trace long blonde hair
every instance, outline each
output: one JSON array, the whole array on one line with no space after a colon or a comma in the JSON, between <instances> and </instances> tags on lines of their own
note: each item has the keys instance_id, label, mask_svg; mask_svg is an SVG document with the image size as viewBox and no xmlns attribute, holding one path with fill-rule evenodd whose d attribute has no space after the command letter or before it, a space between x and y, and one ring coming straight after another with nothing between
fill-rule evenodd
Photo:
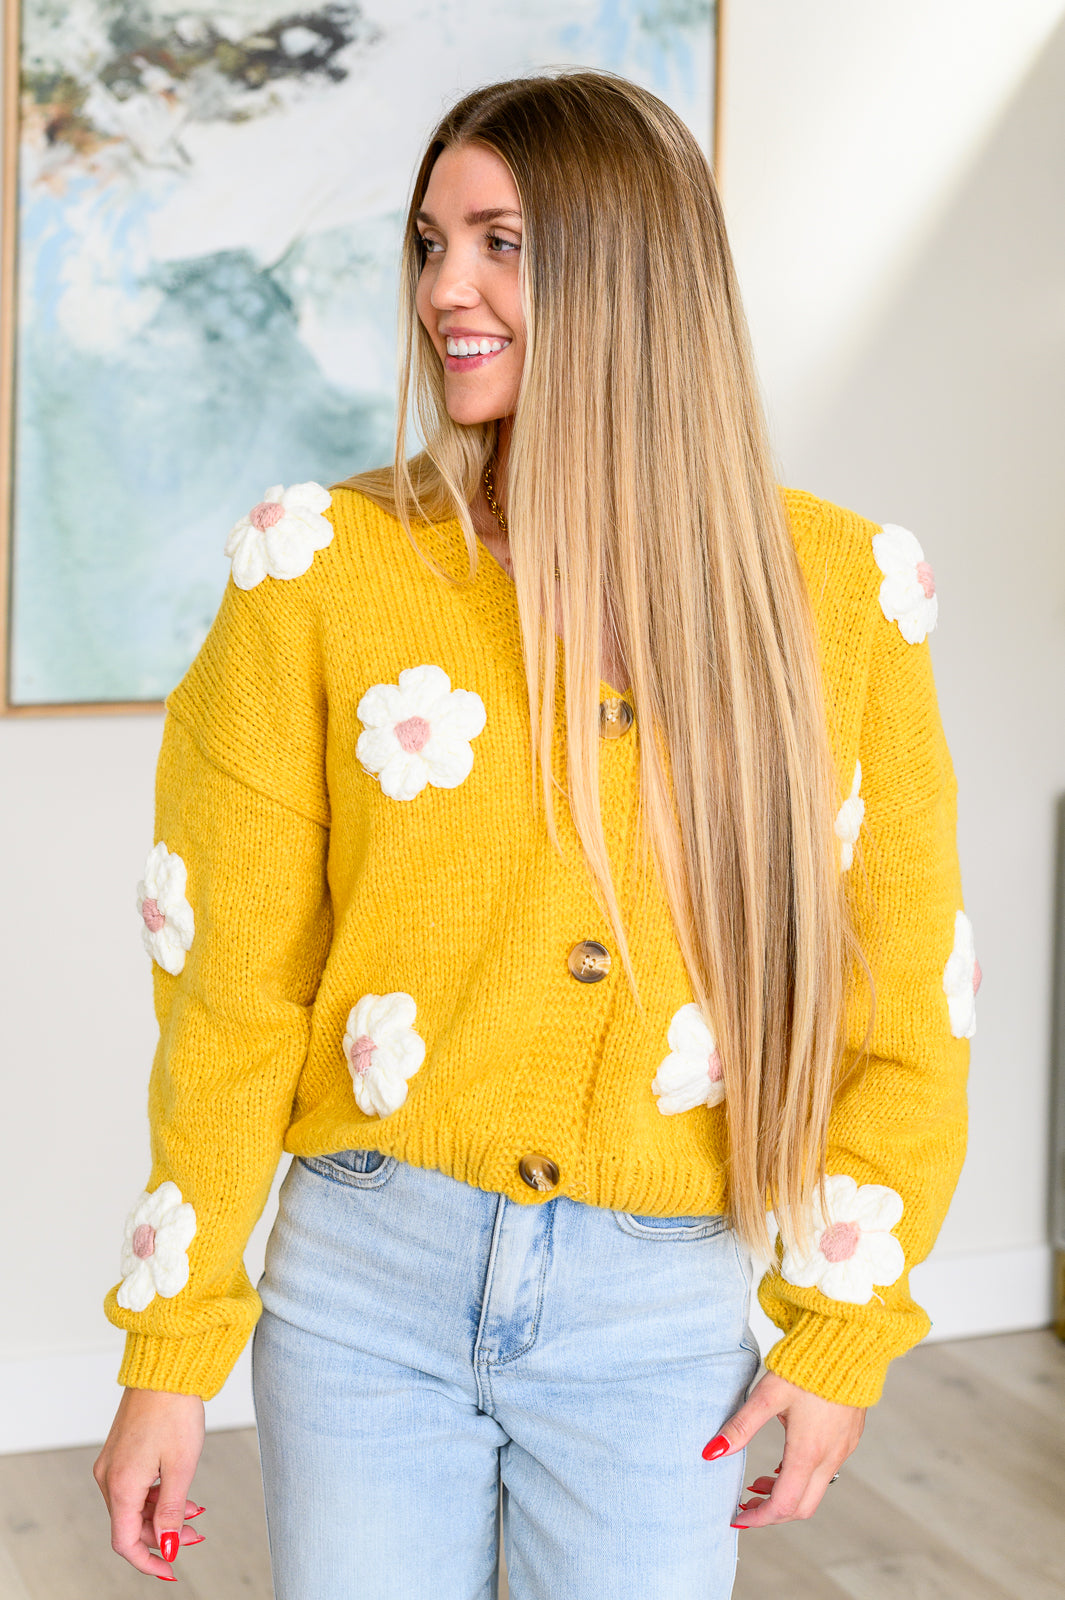
<instances>
[{"instance_id":1,"label":"long blonde hair","mask_svg":"<svg viewBox=\"0 0 1065 1600\"><path fill-rule=\"evenodd\" d=\"M529 696L533 793L539 768L548 832L557 849L551 758L556 662L554 565L560 568L567 719L567 799L629 981L640 1003L599 812L599 659L604 619L616 629L640 726L657 734L640 740L642 838L652 844L696 1003L713 1026L723 1066L729 1134L729 1203L734 1224L753 1246L767 1248L766 1205L773 1204L784 1237L804 1237L809 1198L823 1176L828 1120L842 1054L842 1025L856 954L832 827L840 791L828 737L813 619L775 474L719 198L704 154L677 114L649 92L605 72L567 71L491 85L464 97L432 135L414 185L405 236L395 465L348 480L405 524L458 517L475 571L477 545L469 508L497 443L497 424L458 425L447 416L441 363L414 307L423 254L414 219L441 150L474 142L501 157L517 185L523 220L522 273L527 352L508 453L507 516ZM405 423L411 392L425 450L408 461Z\"/></svg>"}]
</instances>

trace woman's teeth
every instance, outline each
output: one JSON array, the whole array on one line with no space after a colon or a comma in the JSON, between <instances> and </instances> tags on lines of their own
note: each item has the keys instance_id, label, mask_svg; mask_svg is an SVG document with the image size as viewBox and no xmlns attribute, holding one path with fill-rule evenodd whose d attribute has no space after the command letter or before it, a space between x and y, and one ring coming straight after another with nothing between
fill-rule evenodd
<instances>
[{"instance_id":1,"label":"woman's teeth","mask_svg":"<svg viewBox=\"0 0 1065 1600\"><path fill-rule=\"evenodd\" d=\"M481 356L499 352L507 347L511 341L496 339L456 339L448 338L446 342L447 354L451 356Z\"/></svg>"}]
</instances>

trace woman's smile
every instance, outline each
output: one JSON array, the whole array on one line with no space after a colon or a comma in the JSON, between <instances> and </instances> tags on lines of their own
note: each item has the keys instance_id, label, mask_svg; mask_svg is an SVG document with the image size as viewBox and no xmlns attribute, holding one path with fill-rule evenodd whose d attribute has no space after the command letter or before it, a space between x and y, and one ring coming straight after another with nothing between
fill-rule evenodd
<instances>
[{"instance_id":1,"label":"woman's smile","mask_svg":"<svg viewBox=\"0 0 1065 1600\"><path fill-rule=\"evenodd\" d=\"M480 334L463 329L455 331L449 330L443 334L446 344L445 369L450 372L460 372L469 371L486 365L508 349L513 341L505 336Z\"/></svg>"}]
</instances>

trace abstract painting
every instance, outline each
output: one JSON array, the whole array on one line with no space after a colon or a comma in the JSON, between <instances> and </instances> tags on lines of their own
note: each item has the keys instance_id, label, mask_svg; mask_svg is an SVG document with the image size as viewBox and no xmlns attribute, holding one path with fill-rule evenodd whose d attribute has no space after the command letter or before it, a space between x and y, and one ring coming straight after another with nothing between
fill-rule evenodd
<instances>
[{"instance_id":1,"label":"abstract painting","mask_svg":"<svg viewBox=\"0 0 1065 1600\"><path fill-rule=\"evenodd\" d=\"M333 481L392 456L395 352L395 283L402 216L420 146L447 103L474 85L561 63L604 66L644 84L677 107L710 155L716 79L715 4L701 0L338 0L295 11L274 0L23 0L19 19L21 98L8 127L18 157L18 188L8 213L17 269L7 287L10 451L8 711L157 704L183 674L211 623L229 570L222 550L229 527L274 482Z\"/></svg>"}]
</instances>

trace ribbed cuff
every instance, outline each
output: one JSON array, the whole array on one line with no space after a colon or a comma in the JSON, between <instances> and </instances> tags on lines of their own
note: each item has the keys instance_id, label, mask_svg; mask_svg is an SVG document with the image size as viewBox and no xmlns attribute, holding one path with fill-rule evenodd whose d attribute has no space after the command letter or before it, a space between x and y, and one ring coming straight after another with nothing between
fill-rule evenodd
<instances>
[{"instance_id":1,"label":"ribbed cuff","mask_svg":"<svg viewBox=\"0 0 1065 1600\"><path fill-rule=\"evenodd\" d=\"M191 1337L179 1338L127 1332L124 1356L117 1377L118 1384L129 1387L199 1395L205 1401L211 1399L220 1391L248 1340L251 1331L245 1326L240 1328L224 1327Z\"/></svg>"},{"instance_id":2,"label":"ribbed cuff","mask_svg":"<svg viewBox=\"0 0 1065 1600\"><path fill-rule=\"evenodd\" d=\"M871 1312L847 1318L799 1308L780 1299L773 1291L771 1275L759 1288L759 1300L767 1314L780 1326L785 1320L788 1325L782 1338L765 1356L765 1367L797 1386L836 1403L863 1408L874 1405L880 1400L889 1363L924 1338L932 1325L924 1310L910 1302L908 1310L895 1312L875 1307Z\"/></svg>"}]
</instances>

